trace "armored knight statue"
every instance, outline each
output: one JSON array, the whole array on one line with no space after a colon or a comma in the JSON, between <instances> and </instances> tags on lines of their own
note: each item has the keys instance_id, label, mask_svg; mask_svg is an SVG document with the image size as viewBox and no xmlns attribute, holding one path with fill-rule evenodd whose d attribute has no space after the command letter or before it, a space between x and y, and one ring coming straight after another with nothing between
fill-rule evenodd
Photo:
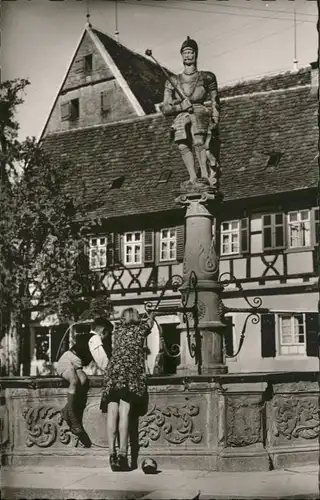
<instances>
[{"instance_id":1,"label":"armored knight statue","mask_svg":"<svg viewBox=\"0 0 320 500\"><path fill-rule=\"evenodd\" d=\"M180 52L183 60L184 70L181 74L175 75L166 81L164 95L163 107L162 111L165 116L175 116L171 131L173 140L178 146L189 175L191 184L199 181L195 167L195 159L193 153L193 146L200 166L201 182L209 183L212 187L216 187L217 179L218 158L212 145L218 136L219 116L219 97L216 77L213 73L206 71L197 71L198 44L188 37L182 44Z\"/></svg>"}]
</instances>

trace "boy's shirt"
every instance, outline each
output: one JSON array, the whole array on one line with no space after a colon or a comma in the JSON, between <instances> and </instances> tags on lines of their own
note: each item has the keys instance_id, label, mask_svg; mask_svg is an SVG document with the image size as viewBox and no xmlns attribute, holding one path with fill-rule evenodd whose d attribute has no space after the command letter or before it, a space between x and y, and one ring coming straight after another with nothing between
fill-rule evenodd
<instances>
[{"instance_id":1,"label":"boy's shirt","mask_svg":"<svg viewBox=\"0 0 320 500\"><path fill-rule=\"evenodd\" d=\"M100 369L104 370L108 363L108 358L111 354L110 337L109 335L103 339L97 334L92 330L89 334L81 334L77 335L75 339L75 343L71 349L81 360L84 366L88 366L93 360Z\"/></svg>"},{"instance_id":2,"label":"boy's shirt","mask_svg":"<svg viewBox=\"0 0 320 500\"><path fill-rule=\"evenodd\" d=\"M103 341L99 335L94 333L95 332L90 332L92 333L92 337L90 339L88 343L90 351L91 354L93 359L97 365L100 369L105 370L108 364L108 356L107 356Z\"/></svg>"}]
</instances>

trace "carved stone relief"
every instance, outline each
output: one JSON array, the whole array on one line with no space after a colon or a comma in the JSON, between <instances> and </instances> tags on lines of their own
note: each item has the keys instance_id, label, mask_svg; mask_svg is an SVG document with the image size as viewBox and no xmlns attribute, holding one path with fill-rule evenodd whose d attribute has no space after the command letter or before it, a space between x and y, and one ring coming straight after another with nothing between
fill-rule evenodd
<instances>
[{"instance_id":1,"label":"carved stone relief","mask_svg":"<svg viewBox=\"0 0 320 500\"><path fill-rule=\"evenodd\" d=\"M272 418L273 432L276 437L283 435L289 440L293 438L314 439L318 437L319 433L319 427L318 404L316 397L299 397L291 395L287 397L276 397L272 404L273 409L272 414Z\"/></svg>"},{"instance_id":2,"label":"carved stone relief","mask_svg":"<svg viewBox=\"0 0 320 500\"><path fill-rule=\"evenodd\" d=\"M256 399L258 398L253 399L246 395L247 396L227 397L227 446L236 447L242 447L251 445L260 442L262 437L262 420L262 407L261 402Z\"/></svg>"},{"instance_id":3,"label":"carved stone relief","mask_svg":"<svg viewBox=\"0 0 320 500\"><path fill-rule=\"evenodd\" d=\"M25 419L28 433L25 445L30 448L35 445L41 448L48 448L57 442L57 441L64 445L71 444L75 439L61 417L60 408L42 405L37 407L25 408L22 411L23 418Z\"/></svg>"},{"instance_id":4,"label":"carved stone relief","mask_svg":"<svg viewBox=\"0 0 320 500\"><path fill-rule=\"evenodd\" d=\"M314 381L297 381L295 382L290 382L275 384L273 386L273 393L281 395L282 394L287 394L289 395L294 392L300 392L305 393L314 392L318 393L319 389L318 382Z\"/></svg>"},{"instance_id":5,"label":"carved stone relief","mask_svg":"<svg viewBox=\"0 0 320 500\"><path fill-rule=\"evenodd\" d=\"M198 305L197 303L198 311L198 318L200 319L204 317L205 317L206 313L206 306L204 302L200 300L198 300Z\"/></svg>"},{"instance_id":6,"label":"carved stone relief","mask_svg":"<svg viewBox=\"0 0 320 500\"><path fill-rule=\"evenodd\" d=\"M142 419L139 428L139 444L143 447L148 447L151 441L157 441L161 436L169 443L178 445L190 440L195 445L202 441L203 435L199 430L195 430L195 421L194 417L198 416L200 412L199 406L190 404L185 404L181 406L168 406L165 408L160 408L155 404Z\"/></svg>"},{"instance_id":7,"label":"carved stone relief","mask_svg":"<svg viewBox=\"0 0 320 500\"><path fill-rule=\"evenodd\" d=\"M194 444L201 443L203 436L201 431L195 429L195 417L199 415L200 410L199 406L190 404L184 404L180 406L168 406L162 409L155 404L141 420L139 428L139 444L143 447L148 447L151 441L157 441L161 436L169 443L178 445L188 441ZM79 444L77 438L73 436L61 417L60 408L42 405L37 407L25 408L21 411L27 426L27 430L26 447L36 446L40 448L48 448L55 444L76 446ZM98 409L99 405L93 404L86 408L90 411Z\"/></svg>"},{"instance_id":8,"label":"carved stone relief","mask_svg":"<svg viewBox=\"0 0 320 500\"><path fill-rule=\"evenodd\" d=\"M207 249L200 242L196 242L194 238L190 243L186 245L183 266L183 273L186 278L192 270L195 271L196 275L202 279L217 279L219 272L219 262L216 253L214 240L213 238L210 245Z\"/></svg>"},{"instance_id":9,"label":"carved stone relief","mask_svg":"<svg viewBox=\"0 0 320 500\"><path fill-rule=\"evenodd\" d=\"M213 237L210 246L206 251L202 244L199 245L200 249L199 254L199 265L200 271L206 274L212 275L216 279L219 271L219 264L216 253L215 248L215 243Z\"/></svg>"}]
</instances>

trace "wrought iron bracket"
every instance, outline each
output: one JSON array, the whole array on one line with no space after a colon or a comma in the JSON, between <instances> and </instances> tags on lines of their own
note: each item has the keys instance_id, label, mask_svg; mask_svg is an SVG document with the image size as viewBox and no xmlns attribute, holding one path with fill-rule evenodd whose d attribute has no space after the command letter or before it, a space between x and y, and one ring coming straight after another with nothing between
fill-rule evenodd
<instances>
[{"instance_id":1,"label":"wrought iron bracket","mask_svg":"<svg viewBox=\"0 0 320 500\"><path fill-rule=\"evenodd\" d=\"M195 273L191 272L186 285L181 275L175 274L168 280L161 292L155 305L149 301L145 303L145 309L147 313L154 313L154 319L157 325L160 336L160 348L156 363L160 367L164 355L174 358L180 357L181 351L179 344L172 344L169 348L164 339L162 329L156 318L157 314L161 314L159 311L159 306L168 290L181 291L181 301L182 305L177 307L169 307L165 309L165 313L182 314L182 320L186 327L188 346L191 357L195 359L195 363L199 366L201 365L201 333L198 326L199 321L197 281L197 277ZM219 278L218 282L224 289L231 284L234 284L249 307L241 308L232 308L225 306L220 299L220 315L222 323L226 314L232 312L247 313L240 335L238 349L231 355L226 354L226 358L235 358L239 353L243 345L249 321L256 326L260 321L260 314L269 312L269 309L262 307L262 299L259 297L254 297L251 301L248 297L241 283L235 276L228 272L224 272ZM191 329L190 325L190 316L193 322ZM161 368L159 368L159 373L161 372ZM192 300L191 306L190 299Z\"/></svg>"},{"instance_id":2,"label":"wrought iron bracket","mask_svg":"<svg viewBox=\"0 0 320 500\"><path fill-rule=\"evenodd\" d=\"M183 291L182 296L182 306L180 307L172 308L172 311L177 312L184 314L188 312L194 313L197 309L196 301L192 306L187 306L191 292L196 293L197 279L196 274L192 271L189 278L187 285ZM178 291L184 283L184 281L181 275L175 274L167 281L159 296L155 306L149 301L145 303L145 308L146 312L156 312L159 310L159 306L163 299L165 294L169 290Z\"/></svg>"},{"instance_id":3,"label":"wrought iron bracket","mask_svg":"<svg viewBox=\"0 0 320 500\"><path fill-rule=\"evenodd\" d=\"M241 294L243 299L246 301L249 307L243 308L231 308L226 306L222 303L221 311L222 317L222 322L224 316L229 312L233 312L248 313L246 317L241 331L238 348L236 352L231 355L226 354L226 358L235 358L239 353L243 345L249 319L253 325L259 324L260 320L260 314L269 312L269 309L261 307L262 305L262 301L261 297L254 297L251 302L248 298L244 289L241 283L235 276L228 272L225 272L220 275L219 279L219 283L225 288L231 284L234 284Z\"/></svg>"},{"instance_id":4,"label":"wrought iron bracket","mask_svg":"<svg viewBox=\"0 0 320 500\"><path fill-rule=\"evenodd\" d=\"M179 307L166 308L166 313L181 314L183 322L186 326L188 343L190 354L191 356L196 358L196 364L197 362L197 352L195 344L191 340L191 331L189 321L189 315L191 315L193 319L193 329L197 328L198 320L197 291L197 278L195 273L191 272L186 286L182 276L177 274L173 275L167 282L164 287L155 305L151 301L146 302L144 306L147 313L154 313L154 321L156 322L160 336L160 346L159 353L156 360L156 365L158 365L160 373L164 354L172 358L176 358L180 356L181 352L180 345L174 344L168 347L163 336L162 326L157 321L156 316L159 311L159 306L164 297L165 293L169 290L177 291L181 290L181 299L182 305ZM190 306L190 297L192 297L192 303ZM180 290L183 284L185 289Z\"/></svg>"}]
</instances>

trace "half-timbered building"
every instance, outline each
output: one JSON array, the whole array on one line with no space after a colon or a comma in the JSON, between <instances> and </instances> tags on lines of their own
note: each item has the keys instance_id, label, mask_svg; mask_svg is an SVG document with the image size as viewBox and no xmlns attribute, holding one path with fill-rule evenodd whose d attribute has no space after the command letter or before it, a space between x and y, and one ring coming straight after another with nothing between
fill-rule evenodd
<instances>
[{"instance_id":1,"label":"half-timbered building","mask_svg":"<svg viewBox=\"0 0 320 500\"><path fill-rule=\"evenodd\" d=\"M223 301L230 310L226 318L226 354L228 366L229 372L255 372L317 369L317 247L319 235L319 211L317 197L318 170L317 77L316 64L298 71L280 74L220 89L221 107L220 131L223 203L213 225L213 233L220 256L220 272L222 276L234 275L241 285L229 284L224 290ZM145 58L129 50L112 38L89 27L85 31L47 121L42 138L44 148L59 162L65 157L75 168L68 188L75 194L84 184L87 198L94 203L86 216L92 221L92 233L88 238L88 256L91 268L97 271L105 288L109 290L117 313L130 304L142 311L147 300L155 303L170 277L181 273L184 249L184 212L175 202L180 183L188 177L179 153L169 140L170 122L159 110L165 80L158 68ZM44 356L49 370L65 327L44 322L34 324L32 346L33 353L32 375L39 369ZM158 320L168 347L179 342L179 315L174 312L180 301L180 293L168 290L159 305ZM260 323L247 322L244 342L241 351L237 352L247 314L236 309L248 307L242 289L251 304L258 295L269 312L262 315ZM174 374L179 367L179 358L168 359L164 370Z\"/></svg>"}]
</instances>

